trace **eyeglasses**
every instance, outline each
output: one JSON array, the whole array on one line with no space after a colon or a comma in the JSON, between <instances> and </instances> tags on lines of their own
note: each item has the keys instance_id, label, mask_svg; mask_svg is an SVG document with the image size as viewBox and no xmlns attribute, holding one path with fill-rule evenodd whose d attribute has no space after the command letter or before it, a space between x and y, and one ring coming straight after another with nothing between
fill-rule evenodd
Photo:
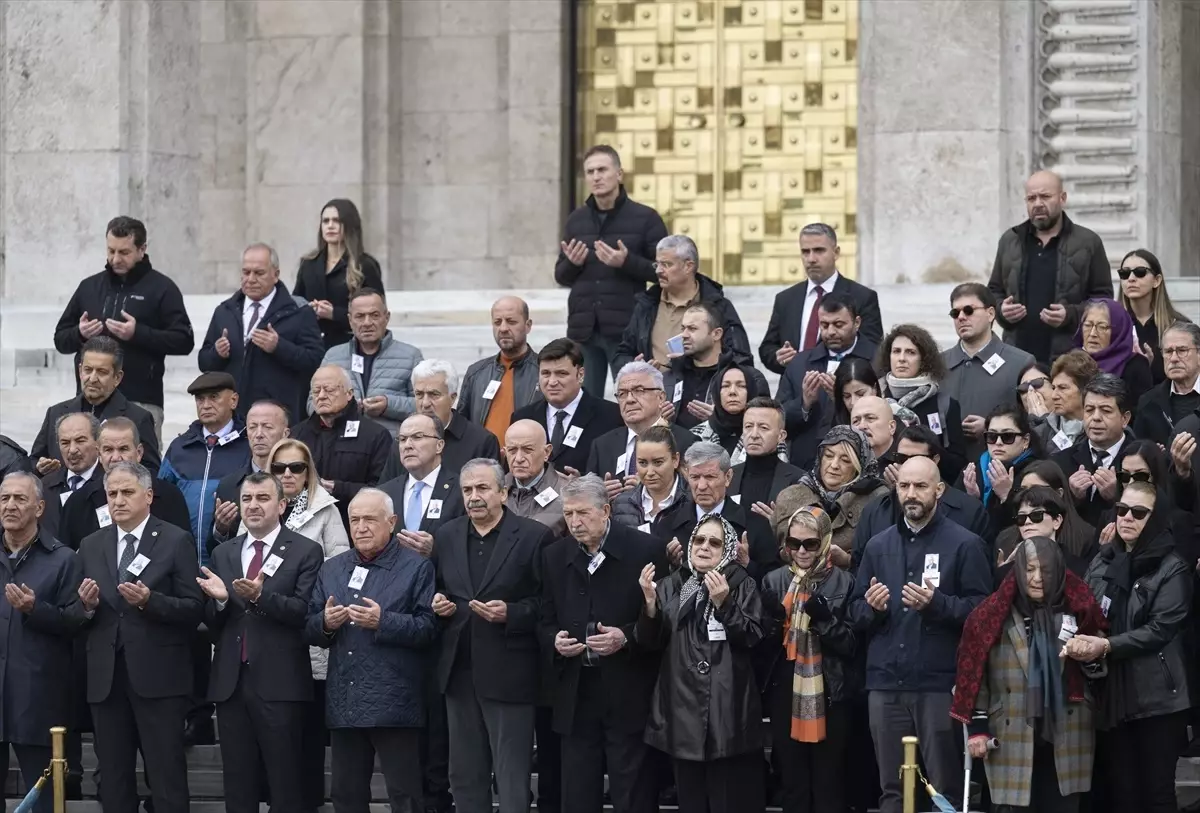
<instances>
[{"instance_id":1,"label":"eyeglasses","mask_svg":"<svg viewBox=\"0 0 1200 813\"><path fill-rule=\"evenodd\" d=\"M408 435L402 434L397 436L397 440L398 444L402 445L410 441L416 442L428 439L440 439L438 436L425 433L416 433Z\"/></svg>"},{"instance_id":2,"label":"eyeglasses","mask_svg":"<svg viewBox=\"0 0 1200 813\"><path fill-rule=\"evenodd\" d=\"M961 313L967 317L971 317L978 311L984 310L983 308L970 305L968 305L961 308L951 308L949 311L949 316L953 319L957 319Z\"/></svg>"},{"instance_id":3,"label":"eyeglasses","mask_svg":"<svg viewBox=\"0 0 1200 813\"><path fill-rule=\"evenodd\" d=\"M1156 273L1149 267L1143 267L1131 268L1123 267L1117 270L1118 275L1121 280L1127 280L1131 274L1140 280L1150 274Z\"/></svg>"},{"instance_id":4,"label":"eyeglasses","mask_svg":"<svg viewBox=\"0 0 1200 813\"><path fill-rule=\"evenodd\" d=\"M1013 431L985 431L984 436L986 444L995 444L999 442L1006 446L1014 444L1018 438L1025 436L1024 433Z\"/></svg>"},{"instance_id":5,"label":"eyeglasses","mask_svg":"<svg viewBox=\"0 0 1200 813\"><path fill-rule=\"evenodd\" d=\"M812 552L818 551L821 546L821 540L815 537L805 538L802 539L788 536L785 543L788 550L792 552L796 552L802 549Z\"/></svg>"},{"instance_id":6,"label":"eyeglasses","mask_svg":"<svg viewBox=\"0 0 1200 813\"><path fill-rule=\"evenodd\" d=\"M309 467L307 463L302 461L297 461L288 463L273 463L271 466L271 473L275 475L281 475L287 472L297 475L303 474L307 472Z\"/></svg>"},{"instance_id":7,"label":"eyeglasses","mask_svg":"<svg viewBox=\"0 0 1200 813\"><path fill-rule=\"evenodd\" d=\"M619 389L614 392L615 398L619 401L627 397L631 396L639 400L652 392L662 392L663 388L655 387L636 386L626 389Z\"/></svg>"},{"instance_id":8,"label":"eyeglasses","mask_svg":"<svg viewBox=\"0 0 1200 813\"><path fill-rule=\"evenodd\" d=\"M1150 471L1140 471L1134 472L1122 471L1117 474L1118 481L1123 485L1127 485L1132 481L1147 483L1152 483L1152 477Z\"/></svg>"},{"instance_id":9,"label":"eyeglasses","mask_svg":"<svg viewBox=\"0 0 1200 813\"><path fill-rule=\"evenodd\" d=\"M1026 394L1031 389L1039 390L1043 388L1047 382L1047 379L1043 377L1034 379L1018 384L1016 388L1019 394Z\"/></svg>"},{"instance_id":10,"label":"eyeglasses","mask_svg":"<svg viewBox=\"0 0 1200 813\"><path fill-rule=\"evenodd\" d=\"M1082 333L1086 334L1094 332L1098 334L1106 333L1111 331L1111 324L1107 323L1089 322L1084 322L1081 327Z\"/></svg>"},{"instance_id":11,"label":"eyeglasses","mask_svg":"<svg viewBox=\"0 0 1200 813\"><path fill-rule=\"evenodd\" d=\"M1043 522L1048 512L1046 509L1035 509L1025 513L1018 512L1015 516L1015 523L1018 528L1027 524L1039 524Z\"/></svg>"},{"instance_id":12,"label":"eyeglasses","mask_svg":"<svg viewBox=\"0 0 1200 813\"><path fill-rule=\"evenodd\" d=\"M1182 346L1178 347L1165 347L1160 350L1165 358L1178 356L1181 359L1185 358L1191 354L1195 349L1194 347L1186 346Z\"/></svg>"},{"instance_id":13,"label":"eyeglasses","mask_svg":"<svg viewBox=\"0 0 1200 813\"><path fill-rule=\"evenodd\" d=\"M1132 512L1134 519L1141 521L1145 519L1153 512L1152 508L1137 506L1130 506L1123 503L1117 503L1115 507L1117 516L1124 517Z\"/></svg>"}]
</instances>

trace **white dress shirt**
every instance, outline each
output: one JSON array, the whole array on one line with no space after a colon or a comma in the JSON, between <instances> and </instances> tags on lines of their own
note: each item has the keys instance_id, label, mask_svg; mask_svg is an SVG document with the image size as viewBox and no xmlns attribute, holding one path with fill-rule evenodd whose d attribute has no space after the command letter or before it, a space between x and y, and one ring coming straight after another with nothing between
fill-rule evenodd
<instances>
[{"instance_id":1,"label":"white dress shirt","mask_svg":"<svg viewBox=\"0 0 1200 813\"><path fill-rule=\"evenodd\" d=\"M215 435L219 438L223 438L234 431L234 421L231 419L228 423L215 433L208 430L202 427L202 433L204 440L211 435Z\"/></svg>"},{"instance_id":2,"label":"white dress shirt","mask_svg":"<svg viewBox=\"0 0 1200 813\"><path fill-rule=\"evenodd\" d=\"M248 531L241 552L241 562L243 575L247 577L249 568L254 555L254 542L258 538ZM265 563L278 536L282 526L277 525L275 529L260 539L264 543L261 562Z\"/></svg>"},{"instance_id":3,"label":"white dress shirt","mask_svg":"<svg viewBox=\"0 0 1200 813\"><path fill-rule=\"evenodd\" d=\"M1200 376L1197 376L1192 388L1186 392L1179 389L1179 385L1172 380L1170 393L1172 394L1179 395L1200 394Z\"/></svg>"},{"instance_id":4,"label":"white dress shirt","mask_svg":"<svg viewBox=\"0 0 1200 813\"><path fill-rule=\"evenodd\" d=\"M658 515L653 513L654 506L654 499L647 489L643 488L642 505L643 515L648 521L652 518ZM659 504L659 513L673 505L676 501L679 482L678 477L674 481L670 492L666 499Z\"/></svg>"},{"instance_id":5,"label":"white dress shirt","mask_svg":"<svg viewBox=\"0 0 1200 813\"><path fill-rule=\"evenodd\" d=\"M725 500L722 500L719 504L714 507L711 511L707 511L697 504L695 507L697 521L707 514L714 514L719 515L722 513Z\"/></svg>"},{"instance_id":6,"label":"white dress shirt","mask_svg":"<svg viewBox=\"0 0 1200 813\"><path fill-rule=\"evenodd\" d=\"M406 510L417 482L426 484L420 493L421 507L421 517L425 517L441 468L440 464L425 477L418 480L409 474L404 493L404 502L402 506L397 506L402 525L405 517Z\"/></svg>"},{"instance_id":7,"label":"white dress shirt","mask_svg":"<svg viewBox=\"0 0 1200 813\"><path fill-rule=\"evenodd\" d=\"M1107 449L1105 457L1097 467L1111 467L1125 440L1125 436L1123 434L1117 443ZM1100 451L1089 443L1089 453L1095 460L1095 452Z\"/></svg>"},{"instance_id":8,"label":"white dress shirt","mask_svg":"<svg viewBox=\"0 0 1200 813\"><path fill-rule=\"evenodd\" d=\"M135 538L135 550L140 548L140 542L147 526L150 516L148 513L147 517L142 520L140 524L130 531L124 531L117 525L117 562L120 562L125 550L126 545L125 536L131 533Z\"/></svg>"},{"instance_id":9,"label":"white dress shirt","mask_svg":"<svg viewBox=\"0 0 1200 813\"><path fill-rule=\"evenodd\" d=\"M823 296L831 294L841 274L836 269L833 274L821 284L817 285L809 281L803 311L800 336L800 340L802 344L808 332L810 318L816 318L817 288L821 289ZM803 347L795 347L799 352Z\"/></svg>"},{"instance_id":10,"label":"white dress shirt","mask_svg":"<svg viewBox=\"0 0 1200 813\"><path fill-rule=\"evenodd\" d=\"M625 450L626 459L625 460L625 468L621 471L619 476L623 478L630 465L633 464L636 472L636 446L638 435L631 429L627 429L627 440ZM618 474L616 471L612 473Z\"/></svg>"},{"instance_id":11,"label":"white dress shirt","mask_svg":"<svg viewBox=\"0 0 1200 813\"><path fill-rule=\"evenodd\" d=\"M98 459L90 468L82 472L72 472L68 471L64 481L68 490L61 495L62 503L66 503L66 498L76 491L80 489L91 480L99 465ZM81 478L77 486L71 490L71 478L76 477Z\"/></svg>"},{"instance_id":12,"label":"white dress shirt","mask_svg":"<svg viewBox=\"0 0 1200 813\"><path fill-rule=\"evenodd\" d=\"M583 395L582 387L575 397L570 403L563 407L556 407L547 402L547 421L546 425L549 436L553 434L556 423L556 414L561 410L567 413L566 417L563 422L563 427L564 433L570 428L573 417L578 407Z\"/></svg>"},{"instance_id":13,"label":"white dress shirt","mask_svg":"<svg viewBox=\"0 0 1200 813\"><path fill-rule=\"evenodd\" d=\"M253 308L255 304L259 305L258 320L255 324L255 329L260 324L268 309L275 294L275 288L272 288L270 292L262 299L256 302L248 298L245 299L243 311L243 337L248 337L251 330L251 321L254 312Z\"/></svg>"}]
</instances>

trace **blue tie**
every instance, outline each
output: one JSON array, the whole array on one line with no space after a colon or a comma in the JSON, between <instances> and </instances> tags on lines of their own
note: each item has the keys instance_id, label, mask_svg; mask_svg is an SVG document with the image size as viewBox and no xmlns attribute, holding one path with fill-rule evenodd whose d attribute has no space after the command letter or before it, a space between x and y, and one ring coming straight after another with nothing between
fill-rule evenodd
<instances>
[{"instance_id":1,"label":"blue tie","mask_svg":"<svg viewBox=\"0 0 1200 813\"><path fill-rule=\"evenodd\" d=\"M426 484L422 481L416 481L405 511L405 528L410 531L415 531L419 530L423 512L422 508L421 495L423 489Z\"/></svg>"}]
</instances>

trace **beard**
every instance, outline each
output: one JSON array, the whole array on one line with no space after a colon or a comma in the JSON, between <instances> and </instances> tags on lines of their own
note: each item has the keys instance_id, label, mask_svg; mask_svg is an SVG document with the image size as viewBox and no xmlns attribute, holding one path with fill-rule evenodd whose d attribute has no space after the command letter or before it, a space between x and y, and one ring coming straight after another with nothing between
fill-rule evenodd
<instances>
[{"instance_id":1,"label":"beard","mask_svg":"<svg viewBox=\"0 0 1200 813\"><path fill-rule=\"evenodd\" d=\"M908 501L903 504L903 511L906 518L911 521L919 521L924 519L929 513L929 507L920 502L914 501Z\"/></svg>"},{"instance_id":2,"label":"beard","mask_svg":"<svg viewBox=\"0 0 1200 813\"><path fill-rule=\"evenodd\" d=\"M1036 228L1041 231L1047 231L1055 227L1061 218L1062 212L1045 214L1032 217L1031 221Z\"/></svg>"}]
</instances>

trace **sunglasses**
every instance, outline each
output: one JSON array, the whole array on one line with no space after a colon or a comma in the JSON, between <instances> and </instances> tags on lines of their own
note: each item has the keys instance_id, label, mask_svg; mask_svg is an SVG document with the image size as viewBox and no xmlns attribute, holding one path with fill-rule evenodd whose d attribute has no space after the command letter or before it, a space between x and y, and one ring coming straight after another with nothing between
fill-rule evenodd
<instances>
[{"instance_id":1,"label":"sunglasses","mask_svg":"<svg viewBox=\"0 0 1200 813\"><path fill-rule=\"evenodd\" d=\"M1132 481L1147 483L1152 483L1152 478L1150 472L1146 471L1130 472L1122 471L1117 474L1118 481L1123 485L1127 485Z\"/></svg>"},{"instance_id":2,"label":"sunglasses","mask_svg":"<svg viewBox=\"0 0 1200 813\"><path fill-rule=\"evenodd\" d=\"M983 310L983 308L979 308L971 305L968 305L961 308L951 308L948 315L953 319L957 319L960 314L970 317L974 315L975 312Z\"/></svg>"},{"instance_id":3,"label":"sunglasses","mask_svg":"<svg viewBox=\"0 0 1200 813\"><path fill-rule=\"evenodd\" d=\"M986 431L984 434L985 442L989 444L994 444L999 442L1006 446L1014 444L1019 437L1023 437L1025 434L1015 431Z\"/></svg>"},{"instance_id":4,"label":"sunglasses","mask_svg":"<svg viewBox=\"0 0 1200 813\"><path fill-rule=\"evenodd\" d=\"M1018 384L1016 388L1019 394L1026 394L1031 389L1041 390L1048 381L1044 378L1037 378L1029 381Z\"/></svg>"},{"instance_id":5,"label":"sunglasses","mask_svg":"<svg viewBox=\"0 0 1200 813\"><path fill-rule=\"evenodd\" d=\"M273 463L271 467L271 473L275 475L281 475L287 472L298 475L306 473L308 469L308 464L300 461L289 463Z\"/></svg>"},{"instance_id":6,"label":"sunglasses","mask_svg":"<svg viewBox=\"0 0 1200 813\"><path fill-rule=\"evenodd\" d=\"M893 461L897 466L901 466L909 460L915 458L927 458L931 456L927 454L905 454L897 452L893 454Z\"/></svg>"},{"instance_id":7,"label":"sunglasses","mask_svg":"<svg viewBox=\"0 0 1200 813\"><path fill-rule=\"evenodd\" d=\"M821 540L817 538L806 538L802 539L793 537L788 537L785 544L788 550L792 552L798 551L802 548L807 551L814 552L819 550L821 546Z\"/></svg>"},{"instance_id":8,"label":"sunglasses","mask_svg":"<svg viewBox=\"0 0 1200 813\"><path fill-rule=\"evenodd\" d=\"M1153 509L1139 506L1130 506L1123 503L1117 503L1115 507L1117 516L1124 517L1131 513L1135 519L1140 521L1146 519L1153 511Z\"/></svg>"},{"instance_id":9,"label":"sunglasses","mask_svg":"<svg viewBox=\"0 0 1200 813\"><path fill-rule=\"evenodd\" d=\"M1132 275L1139 279L1145 278L1148 274L1154 274L1153 270L1147 267L1128 268L1122 267L1117 271L1120 280L1127 280Z\"/></svg>"},{"instance_id":10,"label":"sunglasses","mask_svg":"<svg viewBox=\"0 0 1200 813\"><path fill-rule=\"evenodd\" d=\"M1026 524L1038 524L1043 522L1048 512L1046 509L1035 509L1027 513L1022 513L1018 512L1015 516L1015 523L1018 528ZM1052 518L1055 515L1051 514Z\"/></svg>"}]
</instances>

